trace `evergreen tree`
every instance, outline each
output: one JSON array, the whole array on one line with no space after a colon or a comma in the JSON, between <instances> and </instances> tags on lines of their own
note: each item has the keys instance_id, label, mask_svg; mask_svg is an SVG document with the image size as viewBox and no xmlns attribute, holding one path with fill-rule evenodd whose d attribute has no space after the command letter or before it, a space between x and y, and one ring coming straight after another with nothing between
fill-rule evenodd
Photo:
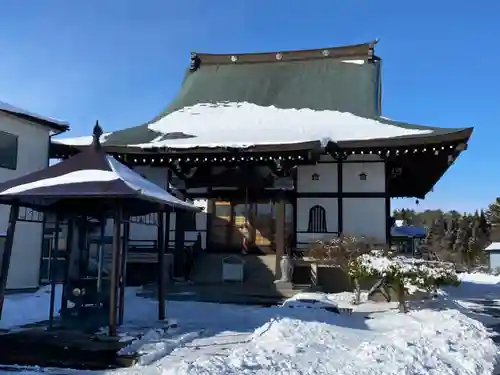
<instances>
[{"instance_id":1,"label":"evergreen tree","mask_svg":"<svg viewBox=\"0 0 500 375\"><path fill-rule=\"evenodd\" d=\"M486 218L489 225L494 226L500 223L500 197L497 197L493 203L489 205L485 213Z\"/></svg>"},{"instance_id":2,"label":"evergreen tree","mask_svg":"<svg viewBox=\"0 0 500 375\"><path fill-rule=\"evenodd\" d=\"M457 258L457 263L463 263L469 248L469 222L468 218L465 214L459 221L457 230L456 234L456 238L455 242L453 246L453 250Z\"/></svg>"}]
</instances>

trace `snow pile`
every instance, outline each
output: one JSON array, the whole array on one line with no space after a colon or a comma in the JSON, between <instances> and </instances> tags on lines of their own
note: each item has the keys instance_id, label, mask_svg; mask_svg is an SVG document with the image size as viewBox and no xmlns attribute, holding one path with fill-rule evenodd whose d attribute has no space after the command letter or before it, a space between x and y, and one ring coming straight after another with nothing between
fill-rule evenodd
<instances>
[{"instance_id":1,"label":"snow pile","mask_svg":"<svg viewBox=\"0 0 500 375\"><path fill-rule=\"evenodd\" d=\"M256 145L271 144L290 144L320 141L324 146L329 142L375 139L430 134L433 130L411 129L385 123L376 119L364 118L350 113L328 110L321 111L310 109L283 109L272 106L264 107L248 102L222 102L218 103L202 103L180 109L149 125L149 129L158 133L158 137L147 143L134 145L145 148L154 147L188 148L197 147L229 147L244 148ZM85 139L79 138L58 140L58 142L70 145L81 145L85 142L91 143L91 139L87 136Z\"/></svg>"},{"instance_id":2,"label":"snow pile","mask_svg":"<svg viewBox=\"0 0 500 375\"><path fill-rule=\"evenodd\" d=\"M354 375L398 374L468 374L472 375L491 374L497 350L484 327L456 311L439 312L427 310L408 314L384 313L366 321L353 318L346 320L337 315L328 322L305 321L294 318L282 317L271 321L256 329L246 342L223 355L199 355L189 360L185 359L173 367L163 369L163 374L193 375L206 374L216 375L257 374L346 374Z\"/></svg>"},{"instance_id":3,"label":"snow pile","mask_svg":"<svg viewBox=\"0 0 500 375\"><path fill-rule=\"evenodd\" d=\"M49 316L50 298L50 286L44 287L34 293L18 294L6 295L5 297L0 325L0 329L9 329L23 325L43 321L48 320ZM57 284L55 298L56 310L60 303L62 288Z\"/></svg>"},{"instance_id":4,"label":"snow pile","mask_svg":"<svg viewBox=\"0 0 500 375\"><path fill-rule=\"evenodd\" d=\"M477 284L485 284L494 285L499 284L500 286L500 277L499 275L495 275L484 273L476 272L474 273L460 273L458 276L459 280L462 282L472 283Z\"/></svg>"}]
</instances>

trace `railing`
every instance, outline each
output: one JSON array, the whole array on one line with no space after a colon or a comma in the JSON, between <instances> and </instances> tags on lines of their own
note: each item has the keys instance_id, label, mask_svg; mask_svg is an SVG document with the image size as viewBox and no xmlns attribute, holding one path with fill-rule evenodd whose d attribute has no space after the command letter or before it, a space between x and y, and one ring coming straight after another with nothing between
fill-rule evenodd
<instances>
[{"instance_id":1,"label":"railing","mask_svg":"<svg viewBox=\"0 0 500 375\"><path fill-rule=\"evenodd\" d=\"M141 216L136 216L130 217L129 221L132 223L155 226L158 225L158 214L156 213L153 213Z\"/></svg>"}]
</instances>

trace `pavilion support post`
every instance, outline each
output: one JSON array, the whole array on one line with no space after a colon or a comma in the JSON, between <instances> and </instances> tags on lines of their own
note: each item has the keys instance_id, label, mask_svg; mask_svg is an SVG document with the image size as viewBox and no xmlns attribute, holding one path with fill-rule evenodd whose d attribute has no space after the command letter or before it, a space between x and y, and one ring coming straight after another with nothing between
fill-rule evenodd
<instances>
[{"instance_id":1,"label":"pavilion support post","mask_svg":"<svg viewBox=\"0 0 500 375\"><path fill-rule=\"evenodd\" d=\"M97 246L98 246L97 253L98 258L97 277L97 292L100 293L102 292L103 267L104 261L105 231L106 226L107 222L107 218L104 216L100 219L99 236Z\"/></svg>"},{"instance_id":2,"label":"pavilion support post","mask_svg":"<svg viewBox=\"0 0 500 375\"><path fill-rule=\"evenodd\" d=\"M276 223L275 228L276 232L275 235L276 257L276 279L280 282L286 283L290 282L289 277L290 259L289 254L286 254L285 247L285 201L281 195L276 204Z\"/></svg>"},{"instance_id":3,"label":"pavilion support post","mask_svg":"<svg viewBox=\"0 0 500 375\"><path fill-rule=\"evenodd\" d=\"M124 320L125 296L126 279L127 261L128 249L129 245L130 229L130 224L129 217L126 217L123 226L123 237L121 258L120 271L120 278L119 301L119 317L118 319L119 325L122 325Z\"/></svg>"},{"instance_id":4,"label":"pavilion support post","mask_svg":"<svg viewBox=\"0 0 500 375\"><path fill-rule=\"evenodd\" d=\"M67 234L66 245L64 271L63 282L61 296L61 311L67 310L67 304L68 300L65 292L65 288L69 280L69 272L71 257L72 250L74 242L75 217L70 215L67 220Z\"/></svg>"},{"instance_id":5,"label":"pavilion support post","mask_svg":"<svg viewBox=\"0 0 500 375\"><path fill-rule=\"evenodd\" d=\"M175 228L174 261L174 276L179 277L185 276L184 273L185 268L184 265L185 258L184 253L184 244L185 240L184 225L184 211L180 210L176 210L175 215Z\"/></svg>"},{"instance_id":6,"label":"pavilion support post","mask_svg":"<svg viewBox=\"0 0 500 375\"><path fill-rule=\"evenodd\" d=\"M19 204L12 204L10 210L9 221L6 234L6 239L2 256L2 261L0 271L0 320L2 315L6 287L9 269L14 241L15 229L19 213Z\"/></svg>"},{"instance_id":7,"label":"pavilion support post","mask_svg":"<svg viewBox=\"0 0 500 375\"><path fill-rule=\"evenodd\" d=\"M158 236L157 240L158 254L158 318L161 321L165 320L165 296L166 292L165 267L165 242L164 238L165 230L165 213L161 211L158 215Z\"/></svg>"},{"instance_id":8,"label":"pavilion support post","mask_svg":"<svg viewBox=\"0 0 500 375\"><path fill-rule=\"evenodd\" d=\"M110 290L109 313L109 336L116 336L117 320L118 280L120 264L121 234L122 212L122 208L118 206L114 219L113 235L112 256L112 262L110 280Z\"/></svg>"},{"instance_id":9,"label":"pavilion support post","mask_svg":"<svg viewBox=\"0 0 500 375\"><path fill-rule=\"evenodd\" d=\"M59 246L60 224L61 220L59 214L56 214L55 221L54 237L54 241L53 245L51 249L50 272L51 287L50 292L49 319L49 328L53 327L55 305L56 279L57 276L56 271L56 267L57 257L59 250Z\"/></svg>"}]
</instances>

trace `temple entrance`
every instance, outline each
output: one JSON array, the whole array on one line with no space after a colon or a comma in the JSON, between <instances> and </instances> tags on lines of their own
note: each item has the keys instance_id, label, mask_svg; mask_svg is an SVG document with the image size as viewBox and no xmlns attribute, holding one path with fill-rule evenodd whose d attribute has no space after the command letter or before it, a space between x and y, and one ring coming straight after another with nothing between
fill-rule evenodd
<instances>
[{"instance_id":1,"label":"temple entrance","mask_svg":"<svg viewBox=\"0 0 500 375\"><path fill-rule=\"evenodd\" d=\"M230 201L215 201L211 232L211 237L212 247L215 251L226 252L236 252L258 254L274 254L276 250L275 238L276 228L276 204L270 200L256 202L246 203L240 200L234 200ZM288 238L293 232L293 207L289 202L285 206L285 238Z\"/></svg>"}]
</instances>

